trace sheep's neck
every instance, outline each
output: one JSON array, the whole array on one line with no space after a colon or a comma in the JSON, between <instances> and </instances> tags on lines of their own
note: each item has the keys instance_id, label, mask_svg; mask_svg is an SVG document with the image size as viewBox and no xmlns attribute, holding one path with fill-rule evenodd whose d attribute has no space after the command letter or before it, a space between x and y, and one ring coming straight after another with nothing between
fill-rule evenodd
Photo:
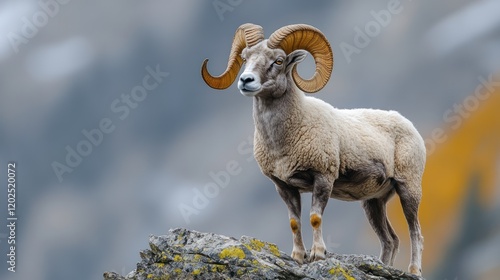
<instances>
[{"instance_id":1,"label":"sheep's neck","mask_svg":"<svg viewBox=\"0 0 500 280\"><path fill-rule=\"evenodd\" d=\"M286 146L289 136L294 133L289 129L298 127L297 121L300 121L300 114L302 103L304 97L302 92L293 90L287 92L278 98L263 98L255 97L253 111L256 130L260 137L267 147L273 147L273 151L279 151Z\"/></svg>"}]
</instances>

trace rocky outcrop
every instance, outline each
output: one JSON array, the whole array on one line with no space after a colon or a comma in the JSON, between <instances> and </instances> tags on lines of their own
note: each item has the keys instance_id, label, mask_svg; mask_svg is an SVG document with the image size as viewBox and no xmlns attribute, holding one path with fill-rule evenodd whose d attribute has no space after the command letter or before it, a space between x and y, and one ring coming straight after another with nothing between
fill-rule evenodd
<instances>
[{"instance_id":1,"label":"rocky outcrop","mask_svg":"<svg viewBox=\"0 0 500 280\"><path fill-rule=\"evenodd\" d=\"M204 233L178 228L169 231L167 235L159 236L150 236L149 242L150 248L140 253L141 259L136 269L124 277L113 272L104 272L104 280L111 280L196 279L350 279L423 279L382 264L376 257L360 255L339 255L328 252L325 260L299 265L287 254L279 250L276 245L250 237L243 236L239 240L224 236L211 233Z\"/></svg>"}]
</instances>

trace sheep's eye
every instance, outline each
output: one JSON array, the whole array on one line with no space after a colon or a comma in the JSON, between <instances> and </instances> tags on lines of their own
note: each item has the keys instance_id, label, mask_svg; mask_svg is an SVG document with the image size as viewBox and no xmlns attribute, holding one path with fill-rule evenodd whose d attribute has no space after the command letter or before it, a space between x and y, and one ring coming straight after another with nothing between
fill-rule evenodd
<instances>
[{"instance_id":1,"label":"sheep's eye","mask_svg":"<svg viewBox=\"0 0 500 280\"><path fill-rule=\"evenodd\" d=\"M242 58L242 62L245 63L246 63L246 59L244 58Z\"/></svg>"},{"instance_id":2,"label":"sheep's eye","mask_svg":"<svg viewBox=\"0 0 500 280\"><path fill-rule=\"evenodd\" d=\"M279 59L276 59L274 63L277 65L282 65L283 63L283 59L281 58L277 58Z\"/></svg>"}]
</instances>

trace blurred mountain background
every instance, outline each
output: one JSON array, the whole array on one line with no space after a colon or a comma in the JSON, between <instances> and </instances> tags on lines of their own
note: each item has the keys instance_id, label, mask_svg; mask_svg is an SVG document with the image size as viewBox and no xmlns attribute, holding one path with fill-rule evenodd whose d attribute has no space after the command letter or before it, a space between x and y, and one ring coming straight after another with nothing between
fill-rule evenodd
<instances>
[{"instance_id":1,"label":"blurred mountain background","mask_svg":"<svg viewBox=\"0 0 500 280\"><path fill-rule=\"evenodd\" d=\"M0 4L0 167L0 185L6 190L7 161L17 162L17 264L15 273L7 271L7 227L0 225L1 279L101 279L104 271L115 271L123 274L135 268L139 250L146 248L149 234L161 235L171 228L180 227L238 237L246 235L275 243L284 251L291 252L292 241L286 208L269 180L262 175L251 155L253 129L252 100L239 94L235 84L225 91L216 91L206 86L199 74L202 60L209 57L209 70L216 75L225 69L234 32L239 25L250 22L262 25L267 36L280 27L295 23L307 23L320 29L329 39L335 54L335 69L328 85L315 96L341 108L362 107L397 110L413 122L426 141L428 153L420 215L425 240L423 262L424 276L429 279L496 279L500 271L500 2L495 0L423 2L386 0L363 3L352 1L248 1L240 0L188 1L2 0ZM331 200L325 212L324 235L328 250L339 253L379 254L379 242L368 223L359 204ZM390 218L402 242L395 267L405 270L409 262L408 231L397 198L390 202ZM100 129L103 121L114 128L93 145L85 135ZM157 86L131 101L125 98L139 92L147 75ZM0 199L0 220L7 224L7 192L3 190ZM298 69L305 77L313 73L313 60L309 57ZM312 241L310 226L304 223L304 241L308 247ZM303 216L308 216L311 195L304 195ZM151 71L160 71L164 77L151 76ZM82 152L81 160L69 151Z\"/></svg>"}]
</instances>

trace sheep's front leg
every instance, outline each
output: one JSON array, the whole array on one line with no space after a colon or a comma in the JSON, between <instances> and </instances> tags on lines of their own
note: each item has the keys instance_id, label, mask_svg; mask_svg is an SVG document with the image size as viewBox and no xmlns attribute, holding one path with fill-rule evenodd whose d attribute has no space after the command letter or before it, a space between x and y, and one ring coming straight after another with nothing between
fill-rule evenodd
<instances>
[{"instance_id":1,"label":"sheep's front leg","mask_svg":"<svg viewBox=\"0 0 500 280\"><path fill-rule=\"evenodd\" d=\"M306 254L305 247L302 239L301 230L301 223L300 219L301 213L301 200L299 191L297 189L290 186L284 182L276 178L273 178L277 191L286 204L288 208L289 217L290 225L293 235L293 248L291 256L298 264L303 264Z\"/></svg>"},{"instance_id":2,"label":"sheep's front leg","mask_svg":"<svg viewBox=\"0 0 500 280\"><path fill-rule=\"evenodd\" d=\"M317 174L314 179L314 182L312 198L312 204L310 214L310 222L313 229L313 243L309 259L311 262L314 261L325 259L326 247L323 239L322 232L322 215L330 197L333 186L334 180L330 180L325 176Z\"/></svg>"}]
</instances>

